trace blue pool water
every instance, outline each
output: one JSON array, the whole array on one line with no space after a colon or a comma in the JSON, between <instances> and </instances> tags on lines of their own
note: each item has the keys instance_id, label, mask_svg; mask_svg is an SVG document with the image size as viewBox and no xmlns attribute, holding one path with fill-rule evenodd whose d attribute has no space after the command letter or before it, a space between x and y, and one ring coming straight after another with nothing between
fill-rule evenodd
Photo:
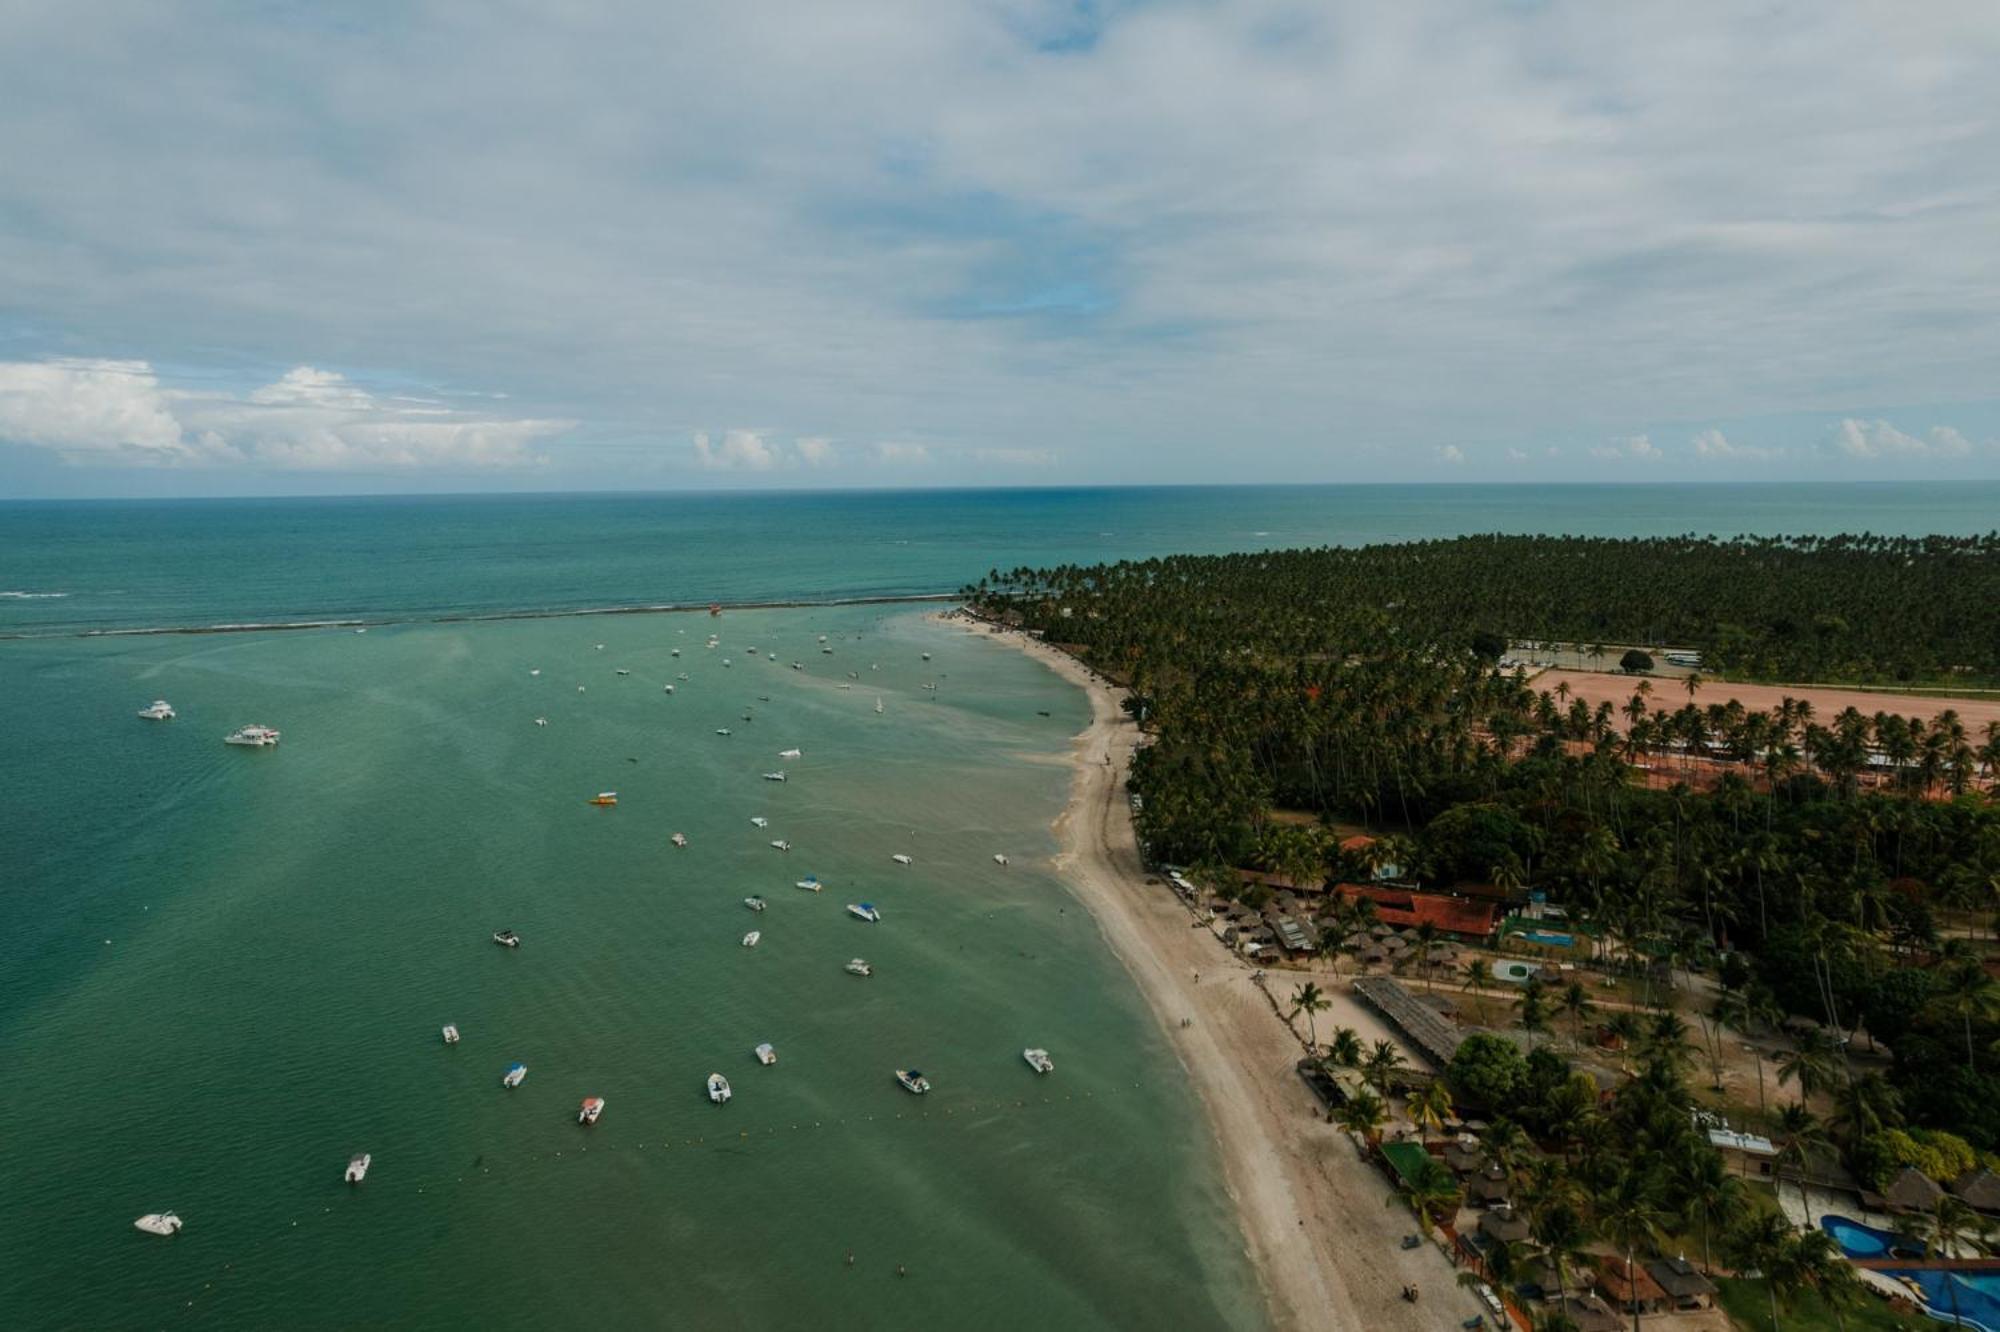
<instances>
[{"instance_id":1,"label":"blue pool water","mask_svg":"<svg viewBox=\"0 0 2000 1332\"><path fill-rule=\"evenodd\" d=\"M2000 1273L1947 1271L1935 1269L1896 1269L1883 1273L1892 1277L1906 1277L1916 1282L1925 1292L1929 1316L1942 1322L1977 1329L1981 1332L2000 1332Z\"/></svg>"},{"instance_id":2,"label":"blue pool water","mask_svg":"<svg viewBox=\"0 0 2000 1332\"><path fill-rule=\"evenodd\" d=\"M1530 942L1543 945L1567 948L1574 945L1575 940L1573 934L1537 929L1519 931L1519 937Z\"/></svg>"},{"instance_id":3,"label":"blue pool water","mask_svg":"<svg viewBox=\"0 0 2000 1332\"><path fill-rule=\"evenodd\" d=\"M1821 1217L1820 1226L1837 1241L1846 1255L1851 1258L1878 1258L1890 1255L1902 1237L1841 1216L1829 1214Z\"/></svg>"}]
</instances>

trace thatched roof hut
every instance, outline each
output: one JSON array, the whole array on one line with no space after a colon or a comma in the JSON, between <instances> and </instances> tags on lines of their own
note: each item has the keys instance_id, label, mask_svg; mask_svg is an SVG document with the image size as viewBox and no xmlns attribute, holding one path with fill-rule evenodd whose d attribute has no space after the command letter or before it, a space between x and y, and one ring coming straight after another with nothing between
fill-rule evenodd
<instances>
[{"instance_id":1,"label":"thatched roof hut","mask_svg":"<svg viewBox=\"0 0 2000 1332\"><path fill-rule=\"evenodd\" d=\"M1937 1183L1912 1166L1904 1166L1882 1190L1882 1196L1889 1209L1905 1212L1930 1211L1944 1191Z\"/></svg>"}]
</instances>

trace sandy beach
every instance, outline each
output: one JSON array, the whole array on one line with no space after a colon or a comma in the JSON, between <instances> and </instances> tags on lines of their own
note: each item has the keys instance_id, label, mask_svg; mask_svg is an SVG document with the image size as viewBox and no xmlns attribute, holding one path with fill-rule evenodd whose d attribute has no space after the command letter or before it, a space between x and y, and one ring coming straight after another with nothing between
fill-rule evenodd
<instances>
[{"instance_id":1,"label":"sandy beach","mask_svg":"<svg viewBox=\"0 0 2000 1332\"><path fill-rule=\"evenodd\" d=\"M1205 1108L1241 1222L1246 1247L1263 1283L1274 1325L1281 1328L1430 1329L1457 1323L1480 1310L1443 1254L1431 1244L1403 1251L1398 1242L1417 1227L1354 1142L1318 1114L1316 1102L1293 1070L1302 1045L1254 981L1255 970L1222 947L1164 885L1148 885L1122 783L1141 732L1120 707L1120 692L1067 655L1014 631L991 635L1022 650L1089 693L1094 720L1073 744L1074 786L1058 824L1057 873L1097 920L1107 942L1137 983ZM1322 1032L1343 1023L1373 1034L1377 1024L1342 992L1319 1022ZM1416 1305L1402 1300L1400 1290L1413 1282L1421 1292ZM1292 981L1282 974L1272 979L1274 993L1287 995Z\"/></svg>"}]
</instances>

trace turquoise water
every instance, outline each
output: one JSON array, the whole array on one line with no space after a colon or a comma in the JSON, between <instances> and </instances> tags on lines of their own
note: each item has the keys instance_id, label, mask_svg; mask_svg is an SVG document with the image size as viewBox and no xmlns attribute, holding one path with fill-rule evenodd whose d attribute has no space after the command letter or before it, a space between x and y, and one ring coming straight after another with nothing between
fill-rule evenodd
<instances>
[{"instance_id":1,"label":"turquoise water","mask_svg":"<svg viewBox=\"0 0 2000 1332\"><path fill-rule=\"evenodd\" d=\"M1987 1332L2000 1329L2000 1274L1914 1268L1884 1270L1883 1276L1911 1278L1924 1290L1927 1302L1926 1313L1935 1320Z\"/></svg>"},{"instance_id":2,"label":"turquoise water","mask_svg":"<svg viewBox=\"0 0 2000 1332\"><path fill-rule=\"evenodd\" d=\"M953 591L994 568L1325 544L1357 544L1497 531L1612 535L1985 532L2000 524L2000 482L1809 485L1342 486L767 494L0 503L0 634L360 617L388 619L637 605L858 597Z\"/></svg>"},{"instance_id":3,"label":"turquoise water","mask_svg":"<svg viewBox=\"0 0 2000 1332\"><path fill-rule=\"evenodd\" d=\"M10 725L0 760L0 878L9 928L0 932L0 1134L9 1162L0 1206L0 1324L125 1326L1259 1327L1264 1317L1197 1107L1123 972L1045 866L1084 698L1018 653L905 608L851 607L218 636L31 639L0 647ZM276 750L231 749L220 737L252 720L284 730ZM166 1208L187 1221L171 1240L135 1232L133 1218ZM936 1087L920 1100L896 1087L892 1070L916 1065ZM375 1165L358 1189L340 1182L348 1156L367 1150ZM732 1104L710 1106L702 1082L714 1070L733 1080ZM1038 1079L1020 1058L1029 1044L1050 1049L1057 1071ZM165 724L132 715L157 695L180 711ZM601 1124L574 1122L584 1095L607 1098ZM875 926L844 913L859 899L883 909ZM498 1086L515 1059L531 1069L518 1091ZM858 954L877 967L867 980L842 970ZM497 928L520 931L518 951L493 946ZM828 886L816 896L791 886L810 871ZM757 1042L774 1042L780 1063L757 1065Z\"/></svg>"},{"instance_id":4,"label":"turquoise water","mask_svg":"<svg viewBox=\"0 0 2000 1332\"><path fill-rule=\"evenodd\" d=\"M1886 1255L1900 1240L1899 1236L1841 1216L1829 1214L1821 1217L1820 1226L1839 1243L1844 1253L1850 1258L1876 1258Z\"/></svg>"}]
</instances>

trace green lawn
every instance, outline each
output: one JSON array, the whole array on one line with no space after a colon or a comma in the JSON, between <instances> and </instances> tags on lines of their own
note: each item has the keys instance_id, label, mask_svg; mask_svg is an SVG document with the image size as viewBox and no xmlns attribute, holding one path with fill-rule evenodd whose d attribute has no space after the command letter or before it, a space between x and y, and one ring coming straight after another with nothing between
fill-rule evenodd
<instances>
[{"instance_id":1,"label":"green lawn","mask_svg":"<svg viewBox=\"0 0 2000 1332\"><path fill-rule=\"evenodd\" d=\"M1765 1281L1722 1277L1717 1280L1720 1301L1735 1327L1747 1332L1771 1332L1770 1303ZM1846 1332L1918 1332L1945 1326L1920 1316L1899 1317L1890 1310L1885 1302L1872 1297L1844 1317ZM1788 1308L1781 1308L1781 1326L1784 1332L1838 1332L1840 1325L1811 1292L1805 1292Z\"/></svg>"}]
</instances>

